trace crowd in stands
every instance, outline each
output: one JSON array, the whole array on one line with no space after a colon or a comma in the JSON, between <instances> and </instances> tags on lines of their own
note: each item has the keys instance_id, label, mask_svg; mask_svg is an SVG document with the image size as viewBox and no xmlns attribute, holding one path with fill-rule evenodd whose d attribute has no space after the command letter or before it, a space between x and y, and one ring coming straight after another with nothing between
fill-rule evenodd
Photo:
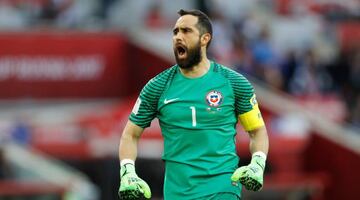
<instances>
[{"instance_id":1,"label":"crowd in stands","mask_svg":"<svg viewBox=\"0 0 360 200\"><path fill-rule=\"evenodd\" d=\"M99 30L105 26L105 21L103 20L106 16L107 11L112 2L117 0L2 0L0 3L0 30L4 31L8 30L15 31L13 30L34 29L50 29L48 28L59 30L63 29L68 30L68 29L89 30Z\"/></svg>"},{"instance_id":2,"label":"crowd in stands","mask_svg":"<svg viewBox=\"0 0 360 200\"><path fill-rule=\"evenodd\" d=\"M210 51L211 57L224 64L232 67L242 73L251 75L263 81L276 90L283 91L297 97L325 95L335 96L343 102L347 108L347 114L344 121L349 122L355 127L360 127L360 41L356 41L346 48L342 48L341 39L337 36L339 24L350 22L359 29L360 23L359 9L360 3L354 0L332 1L328 4L320 5L310 5L309 1L274 0L270 1L241 1L229 0L225 1L215 0L198 0L193 2L188 7L194 6L201 9L209 15L213 21L214 39ZM0 31L14 31L30 29L73 30L84 30L97 31L113 29L124 26L121 22L128 23L138 15L142 17L143 25L152 28L161 28L172 25L164 14L169 12L165 5L166 1L157 0L149 1L135 1L140 5L147 4L146 8L134 11L132 16L126 16L121 8L126 5L131 8L136 4L129 0L1 0L0 5ZM179 3L185 4L181 1L174 1L173 5ZM353 35L355 39L360 35Z\"/></svg>"},{"instance_id":3,"label":"crowd in stands","mask_svg":"<svg viewBox=\"0 0 360 200\"><path fill-rule=\"evenodd\" d=\"M320 11L304 5L288 5L288 10L281 12L266 0L252 13L248 13L231 18L217 8L221 8L220 1L214 1L214 5L207 10L214 22L214 44L211 52L216 59L233 67L240 72L251 75L263 81L276 90L283 91L300 99L309 98L316 98L320 96L325 96L339 99L347 110L343 120L349 122L355 127L360 127L360 53L360 37L359 32L360 26L359 13L353 13L350 8L336 6ZM350 45L345 48L339 31L341 23L351 23L357 27L357 32L342 37L354 37Z\"/></svg>"}]
</instances>

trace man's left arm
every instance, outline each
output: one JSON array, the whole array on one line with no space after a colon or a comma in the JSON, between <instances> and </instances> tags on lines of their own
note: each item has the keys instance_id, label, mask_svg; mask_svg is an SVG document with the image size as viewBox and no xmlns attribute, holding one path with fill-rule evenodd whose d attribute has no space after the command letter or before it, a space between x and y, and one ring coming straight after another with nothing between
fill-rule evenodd
<instances>
[{"instance_id":1,"label":"man's left arm","mask_svg":"<svg viewBox=\"0 0 360 200\"><path fill-rule=\"evenodd\" d=\"M252 154L252 158L250 164L246 166L242 166L235 171L231 177L232 181L237 181L239 180L242 185L248 190L257 191L261 189L263 185L263 177L265 168L265 164L268 151L269 147L269 143L268 136L265 126L263 126L251 131L248 131L250 139L249 149Z\"/></svg>"},{"instance_id":2,"label":"man's left arm","mask_svg":"<svg viewBox=\"0 0 360 200\"><path fill-rule=\"evenodd\" d=\"M253 154L257 152L262 152L266 155L268 154L269 144L268 135L265 126L263 126L261 127L251 131L248 131L250 139L250 145L249 143L250 152Z\"/></svg>"},{"instance_id":3,"label":"man's left arm","mask_svg":"<svg viewBox=\"0 0 360 200\"><path fill-rule=\"evenodd\" d=\"M232 79L232 85L234 90L235 98L235 110L238 116L238 120L241 124L245 131L249 132L250 142L250 152L252 153L252 157L251 161L249 165L240 167L235 171L231 177L232 181L238 181L248 190L257 191L261 189L263 185L263 176L265 167L265 163L269 147L268 137L265 124L260 111L253 86L251 84L246 78L239 74L234 73Z\"/></svg>"}]
</instances>

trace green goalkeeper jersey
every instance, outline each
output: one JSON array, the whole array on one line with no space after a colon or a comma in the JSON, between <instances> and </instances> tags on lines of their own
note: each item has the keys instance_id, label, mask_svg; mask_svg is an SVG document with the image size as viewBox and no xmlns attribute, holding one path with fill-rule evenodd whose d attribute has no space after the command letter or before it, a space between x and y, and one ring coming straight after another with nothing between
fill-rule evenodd
<instances>
[{"instance_id":1,"label":"green goalkeeper jersey","mask_svg":"<svg viewBox=\"0 0 360 200\"><path fill-rule=\"evenodd\" d=\"M215 193L226 192L234 193L240 196L241 188L240 183L232 182L230 178L233 172L237 169L239 159L236 153L235 139L238 117L243 114L251 112L256 104L253 88L246 78L233 70L212 61L210 68L206 74L197 78L189 78L184 76L177 65L164 71L149 81L141 92L130 116L130 120L139 126L144 128L148 127L154 118L158 117L164 140L164 151L162 157L165 162L164 200L180 200L195 199Z\"/></svg>"}]
</instances>

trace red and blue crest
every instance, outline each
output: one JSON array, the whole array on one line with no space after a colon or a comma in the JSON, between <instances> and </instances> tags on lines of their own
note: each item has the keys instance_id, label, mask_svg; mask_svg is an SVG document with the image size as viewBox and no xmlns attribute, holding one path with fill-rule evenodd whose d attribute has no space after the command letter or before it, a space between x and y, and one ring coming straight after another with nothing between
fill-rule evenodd
<instances>
[{"instance_id":1,"label":"red and blue crest","mask_svg":"<svg viewBox=\"0 0 360 200\"><path fill-rule=\"evenodd\" d=\"M208 105L212 107L216 107L220 106L223 100L223 96L222 96L221 92L213 90L208 93L207 93L206 97L206 101Z\"/></svg>"}]
</instances>

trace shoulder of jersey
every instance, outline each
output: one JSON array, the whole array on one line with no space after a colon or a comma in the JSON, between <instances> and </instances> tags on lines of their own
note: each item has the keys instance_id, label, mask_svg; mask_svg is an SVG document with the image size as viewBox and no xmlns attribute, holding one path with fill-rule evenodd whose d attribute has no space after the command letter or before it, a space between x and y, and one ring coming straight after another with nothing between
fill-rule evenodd
<instances>
[{"instance_id":1,"label":"shoulder of jersey","mask_svg":"<svg viewBox=\"0 0 360 200\"><path fill-rule=\"evenodd\" d=\"M164 79L168 79L169 77L173 75L176 70L176 65L173 66L161 72L153 78L152 77L151 81L160 81Z\"/></svg>"},{"instance_id":2,"label":"shoulder of jersey","mask_svg":"<svg viewBox=\"0 0 360 200\"><path fill-rule=\"evenodd\" d=\"M214 71L217 72L221 73L224 76L228 78L229 77L244 77L240 73L226 66L216 63L213 64L215 64Z\"/></svg>"}]
</instances>

